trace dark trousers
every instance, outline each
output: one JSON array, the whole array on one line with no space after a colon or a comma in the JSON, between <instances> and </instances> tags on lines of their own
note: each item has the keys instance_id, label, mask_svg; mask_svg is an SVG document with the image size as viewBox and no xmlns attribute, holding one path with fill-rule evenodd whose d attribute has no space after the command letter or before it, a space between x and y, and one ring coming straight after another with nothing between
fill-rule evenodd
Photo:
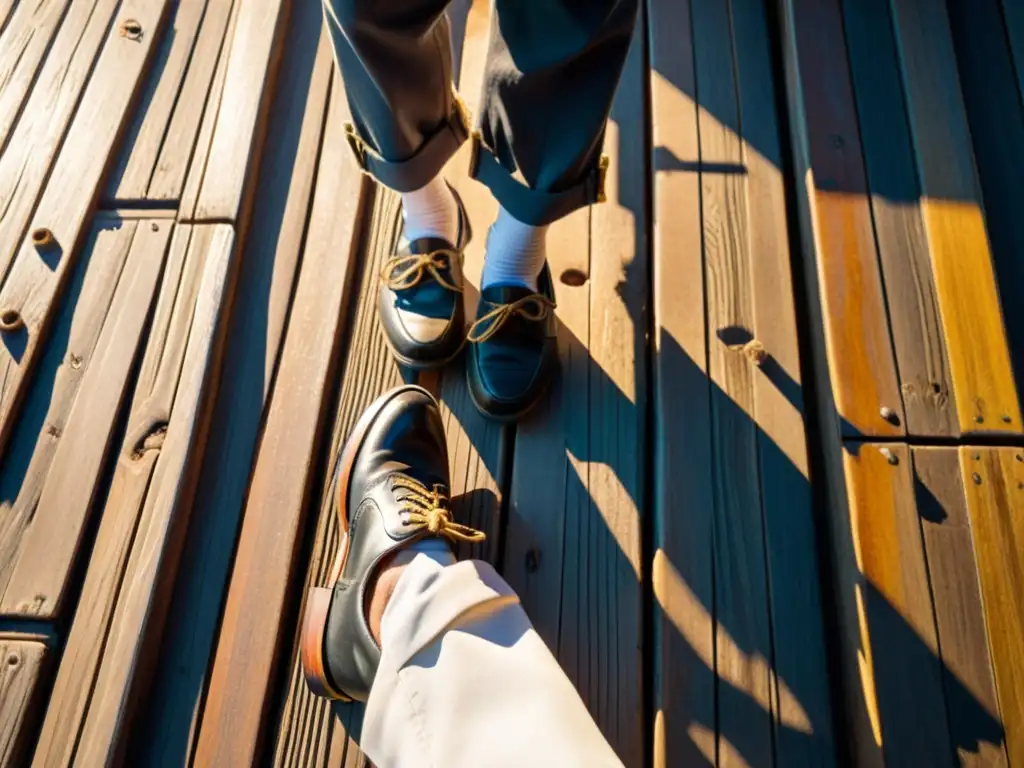
<instances>
[{"instance_id":1,"label":"dark trousers","mask_svg":"<svg viewBox=\"0 0 1024 768\"><path fill-rule=\"evenodd\" d=\"M500 204L520 222L544 225L603 198L603 167L601 152L606 122L635 24L639 0L493 0L490 48L485 67L477 130L472 131L467 113L453 88L452 55L446 0L323 0L326 18L354 120L348 135L362 167L385 185L399 192L416 190L432 180L467 138L475 142L470 174L489 187Z\"/></svg>"}]
</instances>

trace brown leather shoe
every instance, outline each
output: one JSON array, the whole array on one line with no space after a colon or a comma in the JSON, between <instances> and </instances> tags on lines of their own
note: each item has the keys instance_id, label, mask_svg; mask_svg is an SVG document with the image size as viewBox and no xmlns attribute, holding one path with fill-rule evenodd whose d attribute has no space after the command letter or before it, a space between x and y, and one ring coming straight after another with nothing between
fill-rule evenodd
<instances>
[{"instance_id":1,"label":"brown leather shoe","mask_svg":"<svg viewBox=\"0 0 1024 768\"><path fill-rule=\"evenodd\" d=\"M439 238L422 238L404 243L397 254L386 262L382 271L378 299L380 317L387 341L398 361L411 369L428 369L442 366L458 355L465 341L465 324L463 304L463 252L472 235L468 217L460 197L452 187L459 211L459 233L455 245Z\"/></svg>"},{"instance_id":2,"label":"brown leather shoe","mask_svg":"<svg viewBox=\"0 0 1024 768\"><path fill-rule=\"evenodd\" d=\"M449 480L448 455L440 410L432 395L420 387L407 384L379 397L361 417L338 458L328 503L334 505L343 537L326 586L312 589L307 599L301 637L301 660L306 681L315 694L338 700L367 700L379 664L380 651L367 622L368 586L381 563L397 551L423 538L438 537L451 541L481 541L485 534L452 521L448 498Z\"/></svg>"}]
</instances>

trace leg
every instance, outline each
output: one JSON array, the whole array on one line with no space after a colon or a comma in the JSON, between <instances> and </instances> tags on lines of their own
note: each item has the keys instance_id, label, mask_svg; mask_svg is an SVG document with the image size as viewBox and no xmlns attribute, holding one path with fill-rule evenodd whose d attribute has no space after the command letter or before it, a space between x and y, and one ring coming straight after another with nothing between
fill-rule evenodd
<instances>
[{"instance_id":1,"label":"leg","mask_svg":"<svg viewBox=\"0 0 1024 768\"><path fill-rule=\"evenodd\" d=\"M402 574L382 618L382 659L368 703L362 733L362 748L376 765L494 766L509 765L611 766L622 765L597 728L577 692L528 620L513 591L488 564L474 561L445 566L436 560L420 554Z\"/></svg>"},{"instance_id":2,"label":"leg","mask_svg":"<svg viewBox=\"0 0 1024 768\"><path fill-rule=\"evenodd\" d=\"M517 420L538 401L550 381L556 362L553 282L546 266L546 226L575 210L603 200L604 169L601 156L607 118L632 39L639 0L496 0L480 119L480 134L475 143L471 174L489 187L502 207L489 235L476 322L471 330L466 382L474 402L484 414L502 421Z\"/></svg>"},{"instance_id":3,"label":"leg","mask_svg":"<svg viewBox=\"0 0 1024 768\"><path fill-rule=\"evenodd\" d=\"M381 322L390 346L401 363L412 368L440 367L460 351L464 341L461 254L470 232L461 204L439 172L469 135L467 117L453 90L450 30L445 10L448 0L323 0L325 16L353 117L353 125L345 127L360 166L385 185L402 194L405 244L385 263L378 298Z\"/></svg>"}]
</instances>

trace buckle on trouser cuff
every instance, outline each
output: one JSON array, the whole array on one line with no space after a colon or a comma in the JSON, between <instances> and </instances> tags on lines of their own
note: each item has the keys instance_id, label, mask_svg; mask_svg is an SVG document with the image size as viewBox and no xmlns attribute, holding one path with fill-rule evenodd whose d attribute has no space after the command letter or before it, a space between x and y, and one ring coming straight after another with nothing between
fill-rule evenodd
<instances>
[{"instance_id":1,"label":"buckle on trouser cuff","mask_svg":"<svg viewBox=\"0 0 1024 768\"><path fill-rule=\"evenodd\" d=\"M562 191L550 192L532 189L519 181L501 164L491 150L486 146L478 132L472 135L473 146L470 161L470 176L488 187L499 203L517 220L533 226L547 225L581 208L606 201L605 186L610 159L603 155L597 165L576 184Z\"/></svg>"}]
</instances>

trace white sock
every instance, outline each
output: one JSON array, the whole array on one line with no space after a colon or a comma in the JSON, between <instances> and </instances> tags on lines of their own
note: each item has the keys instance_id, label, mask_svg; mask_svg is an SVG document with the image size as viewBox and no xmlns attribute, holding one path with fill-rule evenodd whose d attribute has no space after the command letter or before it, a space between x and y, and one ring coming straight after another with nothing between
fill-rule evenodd
<instances>
[{"instance_id":1,"label":"white sock","mask_svg":"<svg viewBox=\"0 0 1024 768\"><path fill-rule=\"evenodd\" d=\"M459 210L454 195L442 176L438 175L425 186L412 192L402 194L406 238L411 241L428 237L440 238L454 245L458 236L459 220Z\"/></svg>"},{"instance_id":2,"label":"white sock","mask_svg":"<svg viewBox=\"0 0 1024 768\"><path fill-rule=\"evenodd\" d=\"M547 226L533 226L517 221L503 207L488 235L486 255L482 278L481 290L496 285L509 285L522 286L534 291L538 290L537 280L543 268L546 257L545 245Z\"/></svg>"}]
</instances>

